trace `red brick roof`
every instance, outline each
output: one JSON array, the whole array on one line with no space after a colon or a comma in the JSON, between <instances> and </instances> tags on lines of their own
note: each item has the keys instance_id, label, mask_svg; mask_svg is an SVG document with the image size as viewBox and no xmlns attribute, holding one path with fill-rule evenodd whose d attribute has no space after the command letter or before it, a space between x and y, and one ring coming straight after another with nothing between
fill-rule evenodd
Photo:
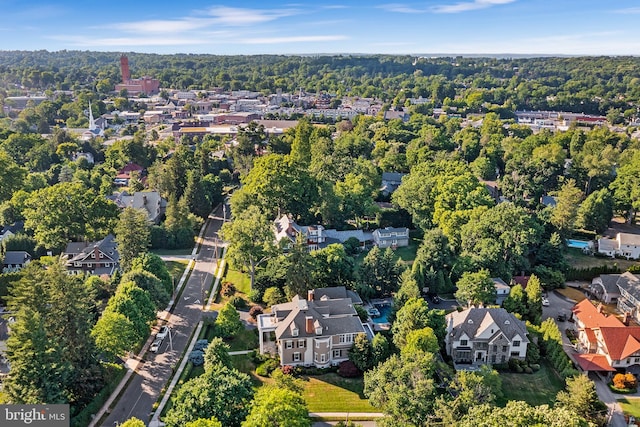
<instances>
[{"instance_id":1,"label":"red brick roof","mask_svg":"<svg viewBox=\"0 0 640 427\"><path fill-rule=\"evenodd\" d=\"M607 360L606 356L598 354L590 353L585 354L576 354L575 359L583 371L609 371L613 372L617 369L612 368Z\"/></svg>"},{"instance_id":2,"label":"red brick roof","mask_svg":"<svg viewBox=\"0 0 640 427\"><path fill-rule=\"evenodd\" d=\"M609 355L612 360L622 360L637 352L640 352L640 327L601 327L600 332Z\"/></svg>"},{"instance_id":3,"label":"red brick roof","mask_svg":"<svg viewBox=\"0 0 640 427\"><path fill-rule=\"evenodd\" d=\"M587 298L574 306L572 310L575 316L584 326L584 328L618 327L624 327L624 324L614 316L608 316L598 311L598 309Z\"/></svg>"}]
</instances>

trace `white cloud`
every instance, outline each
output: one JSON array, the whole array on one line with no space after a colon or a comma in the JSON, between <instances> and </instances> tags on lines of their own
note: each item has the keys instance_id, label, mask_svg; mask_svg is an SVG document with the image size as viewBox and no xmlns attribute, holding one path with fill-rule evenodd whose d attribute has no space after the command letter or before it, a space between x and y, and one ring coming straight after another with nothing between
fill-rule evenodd
<instances>
[{"instance_id":1,"label":"white cloud","mask_svg":"<svg viewBox=\"0 0 640 427\"><path fill-rule=\"evenodd\" d=\"M217 6L211 8L206 11L208 15L212 16L217 24L232 26L243 26L272 21L284 17L295 15L301 13L295 9L267 10L249 9L235 8L223 6Z\"/></svg>"},{"instance_id":2,"label":"white cloud","mask_svg":"<svg viewBox=\"0 0 640 427\"><path fill-rule=\"evenodd\" d=\"M324 42L345 40L349 38L343 35L342 35L323 35L319 36L303 36L281 37L248 38L238 41L243 44L278 44L289 43L312 42Z\"/></svg>"},{"instance_id":3,"label":"white cloud","mask_svg":"<svg viewBox=\"0 0 640 427\"><path fill-rule=\"evenodd\" d=\"M110 28L122 31L145 33L171 33L189 31L207 27L208 26L212 25L212 20L188 18L182 18L184 19L170 20L153 20L133 22L119 23L108 25L108 28Z\"/></svg>"},{"instance_id":4,"label":"white cloud","mask_svg":"<svg viewBox=\"0 0 640 427\"><path fill-rule=\"evenodd\" d=\"M631 8L620 9L614 10L613 13L624 14L640 14L640 7L629 7Z\"/></svg>"},{"instance_id":5,"label":"white cloud","mask_svg":"<svg viewBox=\"0 0 640 427\"><path fill-rule=\"evenodd\" d=\"M389 4L384 4L376 7L390 12L411 14L424 13L428 11L423 9L418 9L402 4L394 3Z\"/></svg>"},{"instance_id":6,"label":"white cloud","mask_svg":"<svg viewBox=\"0 0 640 427\"><path fill-rule=\"evenodd\" d=\"M209 40L176 37L150 37L146 38L132 37L97 38L93 39L82 36L66 36L65 35L48 37L52 39L66 42L73 46L82 47L119 47L128 46L132 47L141 46L175 46L196 45L209 43Z\"/></svg>"},{"instance_id":7,"label":"white cloud","mask_svg":"<svg viewBox=\"0 0 640 427\"><path fill-rule=\"evenodd\" d=\"M474 10L483 9L499 5L511 3L516 0L475 0L470 2L462 2L454 4L448 5L437 5L432 7L431 10L436 13L459 13Z\"/></svg>"}]
</instances>

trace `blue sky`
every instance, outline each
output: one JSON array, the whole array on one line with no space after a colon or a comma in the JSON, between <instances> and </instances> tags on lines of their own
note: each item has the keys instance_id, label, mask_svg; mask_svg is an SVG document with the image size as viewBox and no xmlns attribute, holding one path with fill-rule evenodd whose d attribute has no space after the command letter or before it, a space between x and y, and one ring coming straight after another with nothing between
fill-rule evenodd
<instances>
[{"instance_id":1,"label":"blue sky","mask_svg":"<svg viewBox=\"0 0 640 427\"><path fill-rule=\"evenodd\" d=\"M153 53L274 54L355 53L426 54L503 54L640 55L640 2L627 0L603 1L581 0L430 0L402 2L373 0L348 1L332 0L308 2L248 1L215 2L199 0L186 1L146 0L69 0L55 1L27 0L0 0L0 50L63 50L132 51Z\"/></svg>"}]
</instances>

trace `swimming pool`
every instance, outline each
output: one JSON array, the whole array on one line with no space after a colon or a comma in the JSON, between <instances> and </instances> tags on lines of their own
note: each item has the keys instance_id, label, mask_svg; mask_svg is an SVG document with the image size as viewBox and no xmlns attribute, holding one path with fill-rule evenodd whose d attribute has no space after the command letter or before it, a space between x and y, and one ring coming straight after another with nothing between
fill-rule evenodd
<instances>
[{"instance_id":1,"label":"swimming pool","mask_svg":"<svg viewBox=\"0 0 640 427\"><path fill-rule=\"evenodd\" d=\"M582 249L589 248L591 243L588 241L577 240L571 239L567 239L566 241L567 247L572 248L577 248Z\"/></svg>"},{"instance_id":2,"label":"swimming pool","mask_svg":"<svg viewBox=\"0 0 640 427\"><path fill-rule=\"evenodd\" d=\"M374 323L389 323L388 319L388 315L390 314L392 308L391 305L389 305L375 304L375 308L377 308L380 314L379 316L371 318Z\"/></svg>"}]
</instances>

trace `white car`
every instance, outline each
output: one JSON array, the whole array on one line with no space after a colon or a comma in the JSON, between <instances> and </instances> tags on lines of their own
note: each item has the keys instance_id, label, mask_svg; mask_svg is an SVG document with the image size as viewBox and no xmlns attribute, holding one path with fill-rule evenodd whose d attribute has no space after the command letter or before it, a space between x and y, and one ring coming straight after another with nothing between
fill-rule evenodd
<instances>
[{"instance_id":1,"label":"white car","mask_svg":"<svg viewBox=\"0 0 640 427\"><path fill-rule=\"evenodd\" d=\"M546 298L542 298L542 306L546 306L545 307L550 305L549 300Z\"/></svg>"},{"instance_id":2,"label":"white car","mask_svg":"<svg viewBox=\"0 0 640 427\"><path fill-rule=\"evenodd\" d=\"M164 340L168 334L170 330L168 326L164 325L166 326L162 326L159 331L156 335L156 339Z\"/></svg>"},{"instance_id":3,"label":"white car","mask_svg":"<svg viewBox=\"0 0 640 427\"><path fill-rule=\"evenodd\" d=\"M157 354L163 341L162 339L156 338L150 347L150 351Z\"/></svg>"}]
</instances>

